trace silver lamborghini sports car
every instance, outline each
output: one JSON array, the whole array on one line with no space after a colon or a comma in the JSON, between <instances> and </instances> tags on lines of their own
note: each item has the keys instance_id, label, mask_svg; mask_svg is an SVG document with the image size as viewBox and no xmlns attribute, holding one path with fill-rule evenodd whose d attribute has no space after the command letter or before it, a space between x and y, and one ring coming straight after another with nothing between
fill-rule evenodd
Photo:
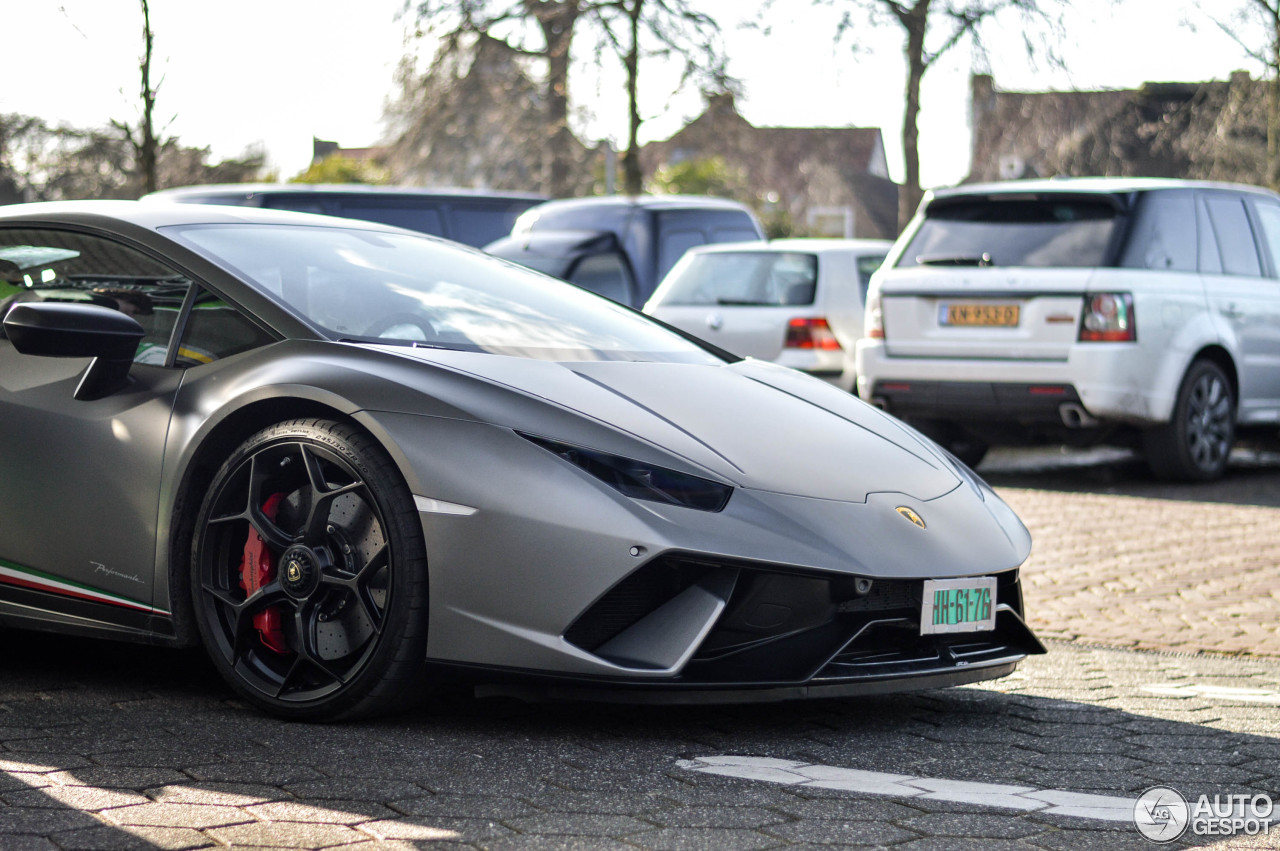
<instances>
[{"instance_id":1,"label":"silver lamborghini sports car","mask_svg":"<svg viewBox=\"0 0 1280 851\"><path fill-rule=\"evenodd\" d=\"M1024 623L1018 569L1029 553L1030 536L1011 510L962 464L901 423L825 383L771 364L736 358L605 299L472 250L384 225L249 208L88 201L0 208L0 505L0 624L13 627L176 645L202 643L233 689L264 710L295 719L347 718L391 709L434 682L461 680L477 688L642 700L759 700L939 687L1000 677L1042 647Z\"/></svg>"}]
</instances>

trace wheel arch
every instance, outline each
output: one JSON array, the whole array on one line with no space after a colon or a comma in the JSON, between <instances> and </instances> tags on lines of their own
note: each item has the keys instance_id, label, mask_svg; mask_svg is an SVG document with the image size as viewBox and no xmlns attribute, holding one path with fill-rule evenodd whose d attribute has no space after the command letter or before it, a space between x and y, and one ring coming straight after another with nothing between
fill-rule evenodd
<instances>
[{"instance_id":1,"label":"wheel arch","mask_svg":"<svg viewBox=\"0 0 1280 851\"><path fill-rule=\"evenodd\" d=\"M198 438L184 465L173 494L172 509L167 520L167 552L166 589L177 643L188 647L199 643L190 594L190 559L195 520L205 493L219 467L238 446L258 431L279 422L310 417L346 423L367 432L367 428L349 411L322 400L289 396L276 396L252 401L227 413ZM379 443L377 436L370 435Z\"/></svg>"},{"instance_id":2,"label":"wheel arch","mask_svg":"<svg viewBox=\"0 0 1280 851\"><path fill-rule=\"evenodd\" d=\"M1239 378L1234 359L1226 348L1219 344L1210 344L1203 347L1194 354L1188 362L1183 372L1184 376L1191 366L1199 360L1207 360L1213 362L1223 370L1229 380L1233 396L1236 414L1238 415L1240 398Z\"/></svg>"}]
</instances>

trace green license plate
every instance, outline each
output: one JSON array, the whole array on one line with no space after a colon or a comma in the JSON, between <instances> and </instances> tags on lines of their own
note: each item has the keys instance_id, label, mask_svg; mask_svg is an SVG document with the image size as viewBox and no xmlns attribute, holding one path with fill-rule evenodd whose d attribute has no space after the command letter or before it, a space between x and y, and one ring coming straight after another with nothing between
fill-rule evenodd
<instances>
[{"instance_id":1,"label":"green license plate","mask_svg":"<svg viewBox=\"0 0 1280 851\"><path fill-rule=\"evenodd\" d=\"M924 581L921 622L921 634L957 633L993 630L995 625L996 595L996 577L971 578L944 580L928 580Z\"/></svg>"}]
</instances>

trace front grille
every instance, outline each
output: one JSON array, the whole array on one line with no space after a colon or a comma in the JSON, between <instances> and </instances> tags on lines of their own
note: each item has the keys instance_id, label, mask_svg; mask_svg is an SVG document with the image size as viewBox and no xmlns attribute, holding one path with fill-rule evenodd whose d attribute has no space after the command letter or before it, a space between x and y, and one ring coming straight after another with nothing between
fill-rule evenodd
<instances>
[{"instance_id":1,"label":"front grille","mask_svg":"<svg viewBox=\"0 0 1280 851\"><path fill-rule=\"evenodd\" d=\"M672 599L717 572L731 571L737 578L722 591L728 595L724 610L680 674L679 683L707 685L824 682L863 679L950 669L1043 650L1021 620L1022 604L1017 569L997 574L997 600L1002 608L994 632L923 636L919 635L923 580L860 577L669 554L646 564L622 580L579 616L564 635L569 642L592 653Z\"/></svg>"}]
</instances>

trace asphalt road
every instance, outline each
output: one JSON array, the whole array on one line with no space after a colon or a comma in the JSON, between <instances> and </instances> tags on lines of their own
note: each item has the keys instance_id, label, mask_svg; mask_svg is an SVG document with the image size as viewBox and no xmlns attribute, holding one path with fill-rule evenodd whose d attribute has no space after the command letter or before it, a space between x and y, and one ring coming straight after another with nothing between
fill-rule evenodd
<instances>
[{"instance_id":1,"label":"asphalt road","mask_svg":"<svg viewBox=\"0 0 1280 851\"><path fill-rule=\"evenodd\" d=\"M11 632L0 669L0 849L355 848L775 848L888 847L910 849L1152 849L1128 819L1134 799L1152 785L1167 784L1186 796L1266 793L1280 799L1280 654L1133 650L1163 640L1175 649L1181 628L1152 631L1136 601L1163 600L1168 573L1125 569L1135 564L1192 570L1223 553L1249 559L1247 547L1220 542L1198 548L1182 531L1188 517L1249 516L1253 537L1280 537L1280 464L1268 457L1243 457L1223 484L1196 488L1150 484L1132 460L1015 453L994 456L983 471L1024 515L1038 540L1028 567L1028 606L1052 652L1027 661L1009 679L962 688L880 698L755 706L675 708L523 703L450 696L409 715L365 724L315 726L272 720L233 700L201 655ZM1085 552L1111 577L1148 576L1108 618L1076 617L1079 605L1053 607L1055 598L1090 593L1096 573L1069 574ZM1152 522L1127 550L1083 534L1118 535L1107 519L1140 517L1172 517L1170 529ZM1280 848L1280 823L1271 836L1186 837L1172 847ZM1223 600L1203 594L1186 609L1211 619ZM1250 591L1255 599L1275 597L1276 585L1263 573ZM1128 594L1122 585L1096 592L1104 602ZM1242 617L1267 628L1265 608Z\"/></svg>"}]
</instances>

